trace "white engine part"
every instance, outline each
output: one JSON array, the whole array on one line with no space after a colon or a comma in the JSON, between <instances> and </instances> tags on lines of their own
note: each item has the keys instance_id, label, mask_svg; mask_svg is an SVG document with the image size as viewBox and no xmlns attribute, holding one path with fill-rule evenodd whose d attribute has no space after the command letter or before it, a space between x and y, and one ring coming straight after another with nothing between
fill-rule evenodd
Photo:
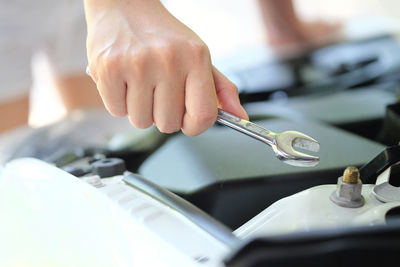
<instances>
[{"instance_id":1,"label":"white engine part","mask_svg":"<svg viewBox=\"0 0 400 267\"><path fill-rule=\"evenodd\" d=\"M0 266L201 266L220 266L223 257L227 253L227 248L215 241L195 225L167 207L161 205L154 200L138 191L132 192L117 185L109 188L105 186L100 190L55 167L36 159L18 159L7 164L0 176ZM157 211L159 216L153 220L138 212L123 208L109 198L121 194L136 199L136 204L151 206L151 211ZM173 236L175 240L167 240L165 236L159 236L154 228L169 233L169 237ZM209 253L196 255L212 258L204 263L193 258L196 253Z\"/></svg>"},{"instance_id":2,"label":"white engine part","mask_svg":"<svg viewBox=\"0 0 400 267\"><path fill-rule=\"evenodd\" d=\"M336 204L330 199L330 195L336 190L337 185L323 185L314 187L282 199L276 202L233 232L235 235L242 239L266 236L270 236L295 232L305 232L314 230L333 229L340 227L372 225L380 225L385 224L385 215L392 208L400 206L400 202L393 202L385 203L378 200L373 190L375 186L372 184L362 185L362 195L365 201L364 206L357 208L353 208L343 207ZM378 177L377 184L387 181L390 173L390 168Z\"/></svg>"}]
</instances>

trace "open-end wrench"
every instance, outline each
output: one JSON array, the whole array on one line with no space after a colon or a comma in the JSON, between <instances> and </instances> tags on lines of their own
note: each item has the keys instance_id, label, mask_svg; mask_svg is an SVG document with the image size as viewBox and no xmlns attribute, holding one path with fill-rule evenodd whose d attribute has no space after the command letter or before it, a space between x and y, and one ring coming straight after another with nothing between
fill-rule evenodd
<instances>
[{"instance_id":1,"label":"open-end wrench","mask_svg":"<svg viewBox=\"0 0 400 267\"><path fill-rule=\"evenodd\" d=\"M317 165L319 162L319 157L306 154L295 150L294 147L296 147L315 152L318 152L320 147L318 141L302 133L294 131L287 131L280 133L276 133L270 130L268 130L254 123L237 117L219 108L217 122L236 130L271 146L278 159L290 165L302 167L311 167Z\"/></svg>"}]
</instances>

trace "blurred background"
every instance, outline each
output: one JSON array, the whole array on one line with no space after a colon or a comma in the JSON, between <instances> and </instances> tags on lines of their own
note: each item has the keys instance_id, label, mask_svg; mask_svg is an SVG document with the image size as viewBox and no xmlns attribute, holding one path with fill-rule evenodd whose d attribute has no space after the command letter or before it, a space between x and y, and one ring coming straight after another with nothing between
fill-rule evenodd
<instances>
[{"instance_id":1,"label":"blurred background","mask_svg":"<svg viewBox=\"0 0 400 267\"><path fill-rule=\"evenodd\" d=\"M195 31L207 44L210 48L214 63L218 67L223 71L239 70L259 64L277 55L267 44L265 30L257 1L241 0L165 0L164 4L176 17ZM315 21L320 20L342 24L341 37L345 40L359 39L386 33L397 33L400 28L400 2L393 0L353 0L349 1L311 0L296 0L294 4L299 16L306 21ZM30 123L34 126L41 126L55 121L63 117L66 112L60 101L57 91L53 90L54 84L49 75L49 68L43 55L37 54L34 59L32 66L34 71L34 81L32 93Z\"/></svg>"}]
</instances>

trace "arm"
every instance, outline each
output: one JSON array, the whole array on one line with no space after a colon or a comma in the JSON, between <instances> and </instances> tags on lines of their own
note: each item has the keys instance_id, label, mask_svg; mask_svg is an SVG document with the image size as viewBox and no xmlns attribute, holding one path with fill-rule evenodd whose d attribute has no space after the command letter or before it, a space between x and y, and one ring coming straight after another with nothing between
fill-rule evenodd
<instances>
[{"instance_id":1,"label":"arm","mask_svg":"<svg viewBox=\"0 0 400 267\"><path fill-rule=\"evenodd\" d=\"M300 51L310 49L336 41L339 37L340 24L334 23L328 23L328 21L321 21L307 22L302 20L297 14L292 0L258 0L266 29L267 36L270 44L279 50L285 51L296 50Z\"/></svg>"},{"instance_id":2,"label":"arm","mask_svg":"<svg viewBox=\"0 0 400 267\"><path fill-rule=\"evenodd\" d=\"M217 106L238 116L248 118L239 102L237 88L212 65L208 48L198 36L187 27L171 15L158 0L85 0L85 7L88 30L87 47L90 72L92 77L95 82L106 107L111 114L117 116L123 116L128 115L131 123L138 128L147 128L154 123L161 132L169 133L181 130L188 135L198 135L213 125L217 116Z\"/></svg>"}]
</instances>

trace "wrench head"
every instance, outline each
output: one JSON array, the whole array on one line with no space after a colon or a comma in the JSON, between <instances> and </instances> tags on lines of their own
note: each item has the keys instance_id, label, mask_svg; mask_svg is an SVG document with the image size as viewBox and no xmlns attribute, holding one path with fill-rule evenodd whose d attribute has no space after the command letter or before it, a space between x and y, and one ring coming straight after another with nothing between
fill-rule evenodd
<instances>
[{"instance_id":1,"label":"wrench head","mask_svg":"<svg viewBox=\"0 0 400 267\"><path fill-rule=\"evenodd\" d=\"M319 157L300 152L294 149L295 147L314 152L318 152L320 148L318 141L302 133L294 131L285 131L276 135L274 144L273 149L279 159L284 162L290 165L302 167L311 167L316 166L319 162Z\"/></svg>"}]
</instances>

